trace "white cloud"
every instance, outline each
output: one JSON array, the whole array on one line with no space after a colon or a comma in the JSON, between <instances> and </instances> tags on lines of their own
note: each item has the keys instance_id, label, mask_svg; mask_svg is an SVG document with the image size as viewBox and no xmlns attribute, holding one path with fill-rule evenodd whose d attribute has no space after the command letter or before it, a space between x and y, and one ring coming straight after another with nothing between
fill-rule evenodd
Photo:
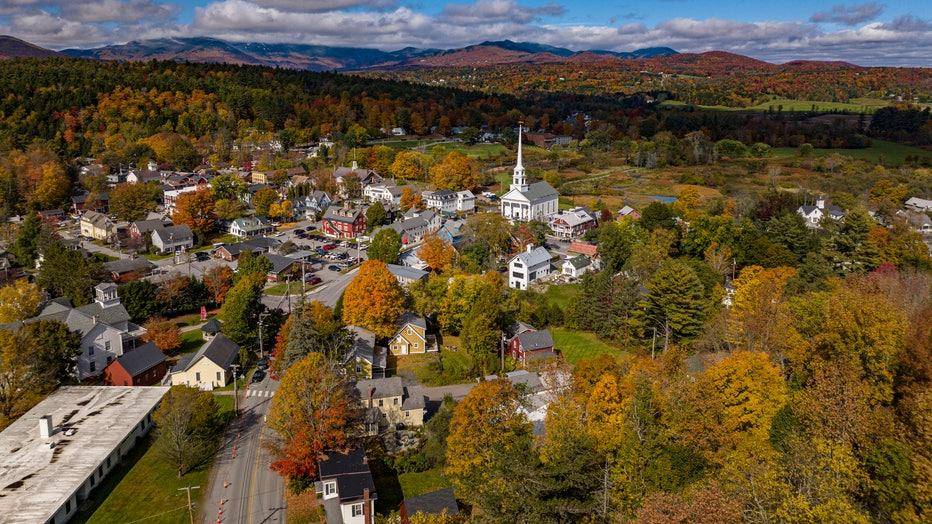
<instances>
[{"instance_id":1,"label":"white cloud","mask_svg":"<svg viewBox=\"0 0 932 524\"><path fill-rule=\"evenodd\" d=\"M851 26L873 20L882 13L884 9L884 5L874 2L868 2L868 3L852 5L836 5L827 11L818 12L812 15L810 21L816 23L833 23Z\"/></svg>"}]
</instances>

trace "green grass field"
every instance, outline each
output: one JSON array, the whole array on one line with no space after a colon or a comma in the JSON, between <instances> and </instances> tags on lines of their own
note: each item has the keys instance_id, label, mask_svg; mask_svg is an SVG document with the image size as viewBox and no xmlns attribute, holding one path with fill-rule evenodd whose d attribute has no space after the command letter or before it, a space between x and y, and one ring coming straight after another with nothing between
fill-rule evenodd
<instances>
[{"instance_id":1,"label":"green grass field","mask_svg":"<svg viewBox=\"0 0 932 524\"><path fill-rule=\"evenodd\" d=\"M199 349L205 343L202 333L200 329L197 329L185 332L180 334L181 343L182 343L178 353L181 354L193 352Z\"/></svg>"},{"instance_id":2,"label":"green grass field","mask_svg":"<svg viewBox=\"0 0 932 524\"><path fill-rule=\"evenodd\" d=\"M461 143L443 143L428 148L428 152L438 157L441 157L455 150L473 158L480 160L487 160L499 157L508 152L508 148L500 144L479 144L469 145Z\"/></svg>"},{"instance_id":3,"label":"green grass field","mask_svg":"<svg viewBox=\"0 0 932 524\"><path fill-rule=\"evenodd\" d=\"M569 305L571 301L580 291L580 284L564 284L562 285L552 285L548 287L544 294L548 301L555 304L564 310Z\"/></svg>"},{"instance_id":4,"label":"green grass field","mask_svg":"<svg viewBox=\"0 0 932 524\"><path fill-rule=\"evenodd\" d=\"M889 101L870 98L855 98L848 102L833 102L785 99L776 99L760 103L754 106L746 107L733 107L717 105L710 106L702 105L694 105L698 109L722 111L769 111L772 107L775 112L782 106L782 112L807 112L815 110L817 112L829 112L833 111L855 113L874 113L877 109L891 105ZM668 100L661 103L661 107L683 107L689 105L681 101Z\"/></svg>"},{"instance_id":5,"label":"green grass field","mask_svg":"<svg viewBox=\"0 0 932 524\"><path fill-rule=\"evenodd\" d=\"M903 164L908 156L915 156L932 158L932 152L917 147L880 140L873 140L871 147L860 149L814 149L814 155L819 157L826 156L833 153L867 161L877 163L883 160L883 164L894 166ZM775 148L771 151L775 157L793 157L798 156L798 148Z\"/></svg>"},{"instance_id":6,"label":"green grass field","mask_svg":"<svg viewBox=\"0 0 932 524\"><path fill-rule=\"evenodd\" d=\"M421 472L404 473L398 476L398 480L400 484L405 498L409 498L442 489L450 486L449 482L444 476L440 467Z\"/></svg>"},{"instance_id":7,"label":"green grass field","mask_svg":"<svg viewBox=\"0 0 932 524\"><path fill-rule=\"evenodd\" d=\"M70 522L94 524L120 524L142 520L147 523L177 524L188 521L186 493L178 489L188 486L201 486L191 495L200 501L207 486L209 466L204 466L179 478L173 467L159 456L152 444L154 440L151 434L135 447L92 493L91 497L83 504L82 509ZM232 399L218 396L217 400L223 413L232 410Z\"/></svg>"},{"instance_id":8,"label":"green grass field","mask_svg":"<svg viewBox=\"0 0 932 524\"><path fill-rule=\"evenodd\" d=\"M601 340L593 333L573 330L559 327L551 329L556 349L560 351L568 363L575 365L581 360L593 358L605 354L617 356L624 354L622 350Z\"/></svg>"}]
</instances>

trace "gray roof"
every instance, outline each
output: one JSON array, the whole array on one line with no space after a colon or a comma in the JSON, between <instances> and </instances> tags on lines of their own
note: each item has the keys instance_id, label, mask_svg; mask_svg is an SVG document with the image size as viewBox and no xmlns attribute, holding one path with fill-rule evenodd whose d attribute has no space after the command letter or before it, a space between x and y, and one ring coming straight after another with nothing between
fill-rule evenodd
<instances>
[{"instance_id":1,"label":"gray roof","mask_svg":"<svg viewBox=\"0 0 932 524\"><path fill-rule=\"evenodd\" d=\"M112 227L113 223L112 222L107 215L94 211L85 211L80 220L89 222L95 226L95 227L104 228Z\"/></svg>"},{"instance_id":2,"label":"gray roof","mask_svg":"<svg viewBox=\"0 0 932 524\"><path fill-rule=\"evenodd\" d=\"M400 377L394 376L395 377L359 380L355 386L360 395L361 400L369 398L371 393L372 398L383 398L397 396L403 396L404 392L404 387Z\"/></svg>"},{"instance_id":3,"label":"gray roof","mask_svg":"<svg viewBox=\"0 0 932 524\"><path fill-rule=\"evenodd\" d=\"M220 333L221 329L221 324L219 320L215 317L205 322L201 327L201 331L205 333L211 334L215 334Z\"/></svg>"},{"instance_id":4,"label":"gray roof","mask_svg":"<svg viewBox=\"0 0 932 524\"><path fill-rule=\"evenodd\" d=\"M456 192L448 189L442 189L434 191L426 191L423 196L426 198L434 198L442 200L455 200L456 196Z\"/></svg>"},{"instance_id":5,"label":"gray roof","mask_svg":"<svg viewBox=\"0 0 932 524\"><path fill-rule=\"evenodd\" d=\"M519 259L524 265L529 267L538 265L551 260L551 255L544 247L538 246L528 251L524 251L516 255L511 260Z\"/></svg>"},{"instance_id":6,"label":"gray roof","mask_svg":"<svg viewBox=\"0 0 932 524\"><path fill-rule=\"evenodd\" d=\"M202 358L206 358L223 369L228 369L230 365L234 362L239 352L240 347L221 333L219 333L209 341L202 345L200 349L194 354L183 357L172 370L172 372L186 371L194 364Z\"/></svg>"},{"instance_id":7,"label":"gray roof","mask_svg":"<svg viewBox=\"0 0 932 524\"><path fill-rule=\"evenodd\" d=\"M417 496L404 499L403 503L408 517L418 513L425 514L441 514L445 512L448 515L459 515L459 509L452 488L446 488Z\"/></svg>"},{"instance_id":8,"label":"gray roof","mask_svg":"<svg viewBox=\"0 0 932 524\"><path fill-rule=\"evenodd\" d=\"M323 216L323 220L330 220L339 222L354 223L363 212L361 209L353 208L345 208L338 206L332 206L328 207Z\"/></svg>"},{"instance_id":9,"label":"gray roof","mask_svg":"<svg viewBox=\"0 0 932 524\"><path fill-rule=\"evenodd\" d=\"M165 361L165 355L152 341L126 352L115 360L132 376L136 376L148 370Z\"/></svg>"},{"instance_id":10,"label":"gray roof","mask_svg":"<svg viewBox=\"0 0 932 524\"><path fill-rule=\"evenodd\" d=\"M399 327L402 327L410 323L415 326L426 330L426 322L423 317L412 312L405 312L401 317L398 323Z\"/></svg>"},{"instance_id":11,"label":"gray roof","mask_svg":"<svg viewBox=\"0 0 932 524\"><path fill-rule=\"evenodd\" d=\"M183 224L157 228L152 230L153 237L157 236L164 243L171 242L175 244L193 241L193 233L189 226L184 224Z\"/></svg>"},{"instance_id":12,"label":"gray roof","mask_svg":"<svg viewBox=\"0 0 932 524\"><path fill-rule=\"evenodd\" d=\"M421 392L420 388L415 386L410 388L405 388L406 395L403 400L402 405L402 410L420 409L424 409L426 405L426 400L425 395Z\"/></svg>"},{"instance_id":13,"label":"gray roof","mask_svg":"<svg viewBox=\"0 0 932 524\"><path fill-rule=\"evenodd\" d=\"M141 220L133 222L132 224L139 232L141 234L150 232L158 228L165 227L165 221L161 219L148 219L146 220Z\"/></svg>"},{"instance_id":14,"label":"gray roof","mask_svg":"<svg viewBox=\"0 0 932 524\"><path fill-rule=\"evenodd\" d=\"M553 347L554 343L552 338L548 330L543 330L539 331L526 331L516 336L519 341L523 351L531 351Z\"/></svg>"},{"instance_id":15,"label":"gray roof","mask_svg":"<svg viewBox=\"0 0 932 524\"><path fill-rule=\"evenodd\" d=\"M428 275L428 272L414 268L393 264L386 264L388 269L396 278L400 278L414 280L420 280L424 278Z\"/></svg>"},{"instance_id":16,"label":"gray roof","mask_svg":"<svg viewBox=\"0 0 932 524\"><path fill-rule=\"evenodd\" d=\"M272 264L272 268L269 274L279 274L287 269L297 262L296 259L272 253L264 254L265 257L269 259Z\"/></svg>"},{"instance_id":17,"label":"gray roof","mask_svg":"<svg viewBox=\"0 0 932 524\"><path fill-rule=\"evenodd\" d=\"M557 198L559 197L558 192L550 184L545 181L539 181L529 185L527 190L521 193L532 203L536 203Z\"/></svg>"},{"instance_id":18,"label":"gray roof","mask_svg":"<svg viewBox=\"0 0 932 524\"><path fill-rule=\"evenodd\" d=\"M576 270L581 269L590 265L591 261L587 256L581 255L567 260Z\"/></svg>"},{"instance_id":19,"label":"gray roof","mask_svg":"<svg viewBox=\"0 0 932 524\"><path fill-rule=\"evenodd\" d=\"M110 261L103 264L106 270L112 273L121 274L136 271L144 271L153 269L156 265L144 258L135 258L131 259L121 259Z\"/></svg>"},{"instance_id":20,"label":"gray roof","mask_svg":"<svg viewBox=\"0 0 932 524\"><path fill-rule=\"evenodd\" d=\"M117 304L105 307L96 302L77 307L76 310L86 315L97 318L99 322L113 325L129 321L130 317L125 307L121 304Z\"/></svg>"}]
</instances>

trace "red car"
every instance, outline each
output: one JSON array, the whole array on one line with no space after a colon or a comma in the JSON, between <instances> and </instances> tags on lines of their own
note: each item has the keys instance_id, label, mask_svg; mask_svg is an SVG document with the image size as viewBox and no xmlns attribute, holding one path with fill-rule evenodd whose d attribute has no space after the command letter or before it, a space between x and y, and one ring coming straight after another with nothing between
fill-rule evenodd
<instances>
[{"instance_id":1,"label":"red car","mask_svg":"<svg viewBox=\"0 0 932 524\"><path fill-rule=\"evenodd\" d=\"M316 285L321 283L322 279L319 277L315 276L311 276L306 279L306 284L309 285Z\"/></svg>"},{"instance_id":2,"label":"red car","mask_svg":"<svg viewBox=\"0 0 932 524\"><path fill-rule=\"evenodd\" d=\"M327 245L323 245L322 248L325 251L329 251L337 247L337 245L335 244L325 244Z\"/></svg>"}]
</instances>

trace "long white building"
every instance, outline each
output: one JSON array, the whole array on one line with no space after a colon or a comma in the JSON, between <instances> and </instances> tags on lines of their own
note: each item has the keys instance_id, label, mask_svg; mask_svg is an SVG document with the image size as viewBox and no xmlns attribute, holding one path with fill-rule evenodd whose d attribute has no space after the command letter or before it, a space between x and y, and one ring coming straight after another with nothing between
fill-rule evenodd
<instances>
[{"instance_id":1,"label":"long white building","mask_svg":"<svg viewBox=\"0 0 932 524\"><path fill-rule=\"evenodd\" d=\"M501 199L501 213L505 218L515 221L543 221L558 212L558 193L546 180L528 184L522 157L522 127L519 125L518 138L517 160L513 172L513 179L509 190Z\"/></svg>"},{"instance_id":2,"label":"long white building","mask_svg":"<svg viewBox=\"0 0 932 524\"><path fill-rule=\"evenodd\" d=\"M0 524L63 524L75 514L79 506L148 431L153 425L152 414L169 387L95 386L72 386L59 389L0 432L0 486L5 486L0 501Z\"/></svg>"}]
</instances>

